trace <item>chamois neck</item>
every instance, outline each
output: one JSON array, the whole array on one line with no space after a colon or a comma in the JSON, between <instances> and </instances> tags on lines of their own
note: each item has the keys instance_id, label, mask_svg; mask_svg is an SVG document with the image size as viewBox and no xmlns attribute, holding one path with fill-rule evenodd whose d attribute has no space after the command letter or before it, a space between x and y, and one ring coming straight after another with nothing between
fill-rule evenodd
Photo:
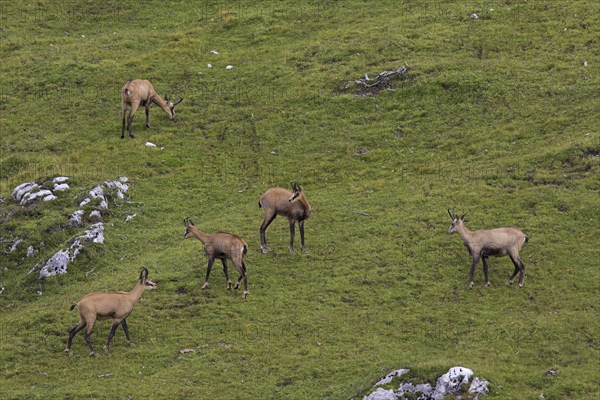
<instances>
[{"instance_id":1,"label":"chamois neck","mask_svg":"<svg viewBox=\"0 0 600 400\"><path fill-rule=\"evenodd\" d=\"M166 113L170 115L171 113L170 109L166 100L165 100L157 94L155 95L154 95L152 99L153 103L157 105L163 109Z\"/></svg>"},{"instance_id":2,"label":"chamois neck","mask_svg":"<svg viewBox=\"0 0 600 400\"><path fill-rule=\"evenodd\" d=\"M209 235L203 232L194 226L192 226L190 230L193 236L194 237L199 240L204 244L207 242Z\"/></svg>"},{"instance_id":3,"label":"chamois neck","mask_svg":"<svg viewBox=\"0 0 600 400\"><path fill-rule=\"evenodd\" d=\"M473 232L468 229L464 224L463 222L456 227L456 231L458 232L461 237L465 242L469 240L472 236Z\"/></svg>"},{"instance_id":4,"label":"chamois neck","mask_svg":"<svg viewBox=\"0 0 600 400\"><path fill-rule=\"evenodd\" d=\"M310 204L304 194L302 193L299 197L297 201L299 203L300 203L305 210L307 214L311 212L312 210L312 208Z\"/></svg>"},{"instance_id":5,"label":"chamois neck","mask_svg":"<svg viewBox=\"0 0 600 400\"><path fill-rule=\"evenodd\" d=\"M129 293L129 295L132 299L134 303L138 301L142 294L145 290L145 285L141 283L138 283Z\"/></svg>"}]
</instances>

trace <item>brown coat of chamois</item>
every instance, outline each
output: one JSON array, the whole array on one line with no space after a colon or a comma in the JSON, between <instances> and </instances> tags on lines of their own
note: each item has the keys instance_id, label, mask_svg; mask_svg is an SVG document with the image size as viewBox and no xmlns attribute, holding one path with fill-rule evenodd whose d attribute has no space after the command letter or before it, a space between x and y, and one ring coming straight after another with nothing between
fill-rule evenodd
<instances>
[{"instance_id":1,"label":"brown coat of chamois","mask_svg":"<svg viewBox=\"0 0 600 400\"><path fill-rule=\"evenodd\" d=\"M282 188L270 188L261 196L258 203L260 208L264 209L264 218L259 231L261 249L263 253L267 253L270 249L267 245L265 231L278 214L288 218L290 229L290 242L289 249L290 253L294 253L294 249L293 245L295 233L295 225L297 221L300 229L302 251L305 251L304 228L304 222L311 214L312 208L298 183L292 182L292 192Z\"/></svg>"},{"instance_id":2,"label":"brown coat of chamois","mask_svg":"<svg viewBox=\"0 0 600 400\"><path fill-rule=\"evenodd\" d=\"M133 118L139 106L144 106L146 113L146 127L150 129L149 122L149 117L150 107L152 103L156 104L164 110L168 115L170 120L174 120L175 116L174 107L184 99L180 99L175 102L171 102L168 95L164 99L159 96L152 85L149 80L129 80L123 87L121 91L122 105L122 130L121 137L123 140L126 120L125 116L128 103L131 107L127 121L127 130L130 137L135 137L131 127Z\"/></svg>"},{"instance_id":3,"label":"brown coat of chamois","mask_svg":"<svg viewBox=\"0 0 600 400\"><path fill-rule=\"evenodd\" d=\"M70 330L66 350L71 357L73 354L71 349L73 337L81 330L87 326L85 334L85 340L90 349L91 355L98 356L91 343L90 336L95 322L99 320L112 319L113 323L104 348L106 354L109 354L111 340L120 324L122 325L129 346L134 346L129 335L126 319L131 312L135 303L137 302L145 290L154 289L157 285L147 279L148 270L144 267L140 274L139 280L136 286L129 292L101 292L88 294L82 298L79 302L73 304L70 309L77 307L80 314L80 320L78 324Z\"/></svg>"},{"instance_id":4,"label":"brown coat of chamois","mask_svg":"<svg viewBox=\"0 0 600 400\"><path fill-rule=\"evenodd\" d=\"M499 257L508 255L515 267L514 272L508 280L511 285L518 272L520 275L518 287L523 287L524 273L525 267L519 255L521 248L529 239L522 231L514 227L505 227L492 229L472 231L465 227L464 222L465 215L458 217L454 214L454 210L447 210L452 219L452 223L448 231L451 234L457 232L463 240L465 245L473 258L473 262L470 271L468 288L472 289L474 271L480 259L483 260L485 280L485 285L489 287L488 262L488 256L494 256Z\"/></svg>"},{"instance_id":5,"label":"brown coat of chamois","mask_svg":"<svg viewBox=\"0 0 600 400\"><path fill-rule=\"evenodd\" d=\"M231 290L232 286L227 269L227 259L230 259L240 274L234 287L237 290L243 278L244 290L241 298L246 298L248 294L247 273L245 259L248 249L246 242L238 236L229 233L219 232L212 234L207 234L198 229L188 217L184 222L186 229L184 236L186 239L193 237L202 242L204 246L204 252L208 259L208 266L205 281L201 289L205 289L210 287L208 280L215 259L221 259L227 283L227 289Z\"/></svg>"}]
</instances>

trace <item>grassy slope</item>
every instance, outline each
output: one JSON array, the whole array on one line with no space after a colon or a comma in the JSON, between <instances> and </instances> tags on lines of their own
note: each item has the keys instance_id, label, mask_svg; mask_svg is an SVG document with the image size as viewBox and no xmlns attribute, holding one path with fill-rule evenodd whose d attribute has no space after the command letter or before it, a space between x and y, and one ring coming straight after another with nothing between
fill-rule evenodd
<instances>
[{"instance_id":1,"label":"grassy slope","mask_svg":"<svg viewBox=\"0 0 600 400\"><path fill-rule=\"evenodd\" d=\"M13 5L2 1L0 196L7 198L18 183L61 174L71 175L75 188L57 202L28 209L2 204L2 238L24 237L26 245L13 254L2 253L0 307L0 398L144 398L345 398L362 390L391 368L409 367L428 377L460 363L492 382L492 396L501 398L596 398L598 394L599 205L598 24L599 6L594 2L500 2L412 4L352 2L243 2L164 6L161 1L129 6L121 2ZM119 330L110 358L90 359L81 336L76 337L72 360L63 353L67 330L77 322L67 305L89 291L128 289L144 264L160 288L145 294L128 321L137 348L127 348ZM73 232L52 230L75 208L75 196L101 181L127 175L131 180L130 203L111 213L105 246L88 249L66 275L40 282L25 272L60 248ZM474 291L465 290L469 259L458 237L447 235L447 207L469 214L468 227L518 224L532 239L523 252L527 273L523 290L503 286L512 267L507 259L491 260L491 288L483 289L480 266ZM226 291L218 265L213 271L211 291L199 291L206 264L198 242L183 241L181 220L188 215L206 231L235 231L249 242L250 297L246 302ZM259 255L257 230L262 217L256 199L270 185L288 185L292 179L301 182L315 210L307 225L308 254L288 255L288 225L278 218L267 232L274 254ZM172 123L156 106L152 110L150 131L143 128L143 112L133 122L139 138L120 141L118 93L123 82L136 77L151 79L159 91L185 97ZM376 97L358 97L338 91L339 83L406 64L410 66L410 79ZM108 330L108 323L97 325L93 339L99 349ZM23 258L28 244L41 249L35 260ZM122 211L139 213L131 223L123 224ZM162 152L145 148L145 140L166 147ZM551 367L559 370L555 379L543 376ZM200 346L196 353L179 354L180 349ZM367 156L354 156L362 147L371 150ZM94 266L98 275L83 276ZM468 18L474 10L481 19Z\"/></svg>"}]
</instances>

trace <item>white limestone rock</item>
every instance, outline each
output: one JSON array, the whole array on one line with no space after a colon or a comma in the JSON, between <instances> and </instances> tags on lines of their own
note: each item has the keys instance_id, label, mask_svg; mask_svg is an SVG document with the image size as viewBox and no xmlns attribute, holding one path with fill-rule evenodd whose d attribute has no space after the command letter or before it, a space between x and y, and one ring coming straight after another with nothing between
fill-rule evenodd
<instances>
[{"instance_id":1,"label":"white limestone rock","mask_svg":"<svg viewBox=\"0 0 600 400\"><path fill-rule=\"evenodd\" d=\"M15 200L20 202L25 194L38 189L39 187L40 186L36 183L32 182L28 183L24 183L18 186L13 190L12 195Z\"/></svg>"},{"instance_id":2,"label":"white limestone rock","mask_svg":"<svg viewBox=\"0 0 600 400\"><path fill-rule=\"evenodd\" d=\"M69 262L69 252L62 250L57 251L50 259L45 262L43 267L40 271L40 277L47 277L54 276L58 274L63 274L67 272L67 266Z\"/></svg>"}]
</instances>

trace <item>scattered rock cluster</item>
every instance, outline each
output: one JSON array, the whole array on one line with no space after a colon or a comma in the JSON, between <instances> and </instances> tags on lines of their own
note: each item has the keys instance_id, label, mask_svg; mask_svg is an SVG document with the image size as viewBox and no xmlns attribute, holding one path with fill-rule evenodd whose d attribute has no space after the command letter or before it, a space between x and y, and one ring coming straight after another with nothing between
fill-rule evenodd
<instances>
[{"instance_id":1,"label":"scattered rock cluster","mask_svg":"<svg viewBox=\"0 0 600 400\"><path fill-rule=\"evenodd\" d=\"M56 193L65 191L70 188L66 182L70 179L67 177L57 177L52 180L52 189L40 185L34 182L23 183L15 188L12 193L13 198L21 204L19 205L25 205L34 201L34 200L41 199L44 201L51 201L56 199L57 197Z\"/></svg>"},{"instance_id":2,"label":"scattered rock cluster","mask_svg":"<svg viewBox=\"0 0 600 400\"><path fill-rule=\"evenodd\" d=\"M473 371L467 368L461 367L453 367L446 373L438 378L434 387L429 383L422 383L416 384L412 382L404 382L400 384L396 390L381 387L391 384L395 378L396 379L409 372L409 369L400 369L391 372L373 386L374 390L367 396L363 397L363 400L399 400L406 399L429 400L442 400L449 396L455 396L455 398L477 400L488 393L488 382L473 376Z\"/></svg>"},{"instance_id":3,"label":"scattered rock cluster","mask_svg":"<svg viewBox=\"0 0 600 400\"><path fill-rule=\"evenodd\" d=\"M41 266L37 263L30 272L39 271L40 278L66 273L68 264L74 261L78 255L85 247L87 243L104 244L104 224L102 213L109 209L109 199L115 197L120 200L124 199L129 186L127 184L128 178L122 177L116 180L110 180L96 186L88 192L86 197L78 205L82 208L89 204L88 210L92 208L85 219L86 210L82 209L77 210L70 214L67 225L73 227L84 227L87 222L92 223L82 234L73 238L67 248L59 250ZM58 177L51 180L54 185L52 190L43 187L36 183L25 183L14 189L12 196L22 205L26 205L37 199L48 201L56 199L55 193L69 189L67 182L69 178L65 177ZM27 252L28 256L36 251L31 246Z\"/></svg>"}]
</instances>

